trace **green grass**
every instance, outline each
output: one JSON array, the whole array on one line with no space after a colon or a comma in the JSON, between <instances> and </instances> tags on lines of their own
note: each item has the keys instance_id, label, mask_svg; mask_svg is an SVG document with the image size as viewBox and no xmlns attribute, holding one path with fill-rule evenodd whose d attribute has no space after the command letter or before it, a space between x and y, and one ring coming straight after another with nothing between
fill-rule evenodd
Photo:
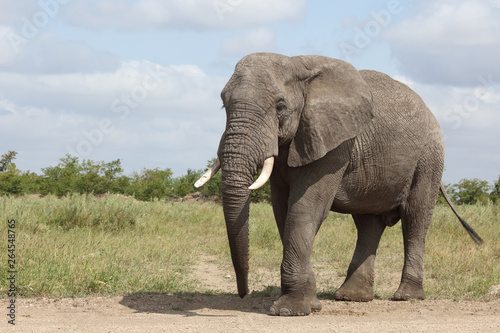
<instances>
[{"instance_id":1,"label":"green grass","mask_svg":"<svg viewBox=\"0 0 500 333\"><path fill-rule=\"evenodd\" d=\"M82 195L60 198L49 196L42 199L28 196L18 198L0 197L0 250L0 259L2 263L0 274L0 297L7 297L7 219L16 218L16 276L19 295L25 297L56 297L98 295L121 295L135 293L186 293L207 292L191 275L199 255L213 255L223 265L230 266L230 256L221 206L211 203L193 205L166 201L136 202L132 199L112 196L103 199ZM482 246L475 245L447 206L437 206L433 222L428 234L425 262L425 287L428 298L485 299L489 287L500 284L500 206L489 205L485 206L462 206L457 209L486 241ZM324 223L317 236L313 252L313 261L318 279L318 291L324 294L332 293L342 282L352 255L356 238L356 231L350 216L332 213ZM282 248L270 205L254 203L251 207L250 234L250 280L263 279L262 295L275 294L277 289L265 284L263 276L270 272L275 275L279 272ZM401 225L387 229L382 238L377 256L375 294L381 298L389 298L398 285L403 264L403 247Z\"/></svg>"}]
</instances>

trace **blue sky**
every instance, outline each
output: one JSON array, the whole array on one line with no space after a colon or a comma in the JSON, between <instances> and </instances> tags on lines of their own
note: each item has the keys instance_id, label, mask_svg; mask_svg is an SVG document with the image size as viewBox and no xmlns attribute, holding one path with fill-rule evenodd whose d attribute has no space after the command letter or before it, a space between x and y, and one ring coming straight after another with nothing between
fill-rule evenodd
<instances>
[{"instance_id":1,"label":"blue sky","mask_svg":"<svg viewBox=\"0 0 500 333\"><path fill-rule=\"evenodd\" d=\"M225 115L219 95L239 59L248 53L265 51L289 55L318 54L349 61L359 69L373 69L382 71L407 84L421 95L440 123L445 137L446 155L444 181L453 184L464 178L478 178L493 182L500 174L500 0L413 0L353 1L285 0L174 0L170 1L148 0L22 0L0 0L0 154L13 150L18 151L17 168L41 173L41 168L56 164L67 153L83 158L106 162L120 158L126 174L146 168L170 168L178 177L190 169L202 169L215 154L225 125Z\"/></svg>"}]
</instances>

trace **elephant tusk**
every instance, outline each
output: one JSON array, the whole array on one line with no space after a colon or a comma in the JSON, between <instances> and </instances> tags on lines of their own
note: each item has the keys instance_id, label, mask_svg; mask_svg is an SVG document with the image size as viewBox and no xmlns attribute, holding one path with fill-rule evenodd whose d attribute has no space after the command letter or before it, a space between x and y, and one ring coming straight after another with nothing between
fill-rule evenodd
<instances>
[{"instance_id":1,"label":"elephant tusk","mask_svg":"<svg viewBox=\"0 0 500 333\"><path fill-rule=\"evenodd\" d=\"M275 157L271 156L264 161L264 163L261 174L260 175L256 181L248 188L251 190L256 190L263 186L267 181L270 177L273 169L274 162L274 158Z\"/></svg>"},{"instance_id":2,"label":"elephant tusk","mask_svg":"<svg viewBox=\"0 0 500 333\"><path fill-rule=\"evenodd\" d=\"M221 164L219 158L217 158L217 159L211 167L206 171L204 175L199 178L194 185L197 189L198 188L202 186L207 182L217 173L221 166Z\"/></svg>"}]
</instances>

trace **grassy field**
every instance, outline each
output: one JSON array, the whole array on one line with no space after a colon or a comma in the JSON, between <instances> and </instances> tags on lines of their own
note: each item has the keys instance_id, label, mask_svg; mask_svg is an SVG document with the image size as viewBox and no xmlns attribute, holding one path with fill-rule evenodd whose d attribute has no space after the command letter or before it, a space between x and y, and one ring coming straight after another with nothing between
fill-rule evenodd
<instances>
[{"instance_id":1,"label":"grassy field","mask_svg":"<svg viewBox=\"0 0 500 333\"><path fill-rule=\"evenodd\" d=\"M2 266L0 273L0 295L7 298L8 219L16 219L15 235L16 279L19 297L56 297L98 295L121 295L135 293L210 293L191 274L200 256L210 256L223 265L231 265L221 206L214 203L190 204L179 202L136 202L130 198L112 196L102 199L91 196L77 195L60 199L53 196L41 198L27 196L18 198L0 197L0 255ZM486 241L482 246L475 245L447 206L437 206L432 224L428 234L425 262L425 287L428 298L487 299L488 288L500 284L500 205L460 206L458 210ZM350 216L332 213L324 223L315 241L313 260L318 279L318 290L324 298L330 296L343 280L354 249L356 237L355 228ZM250 236L251 279L262 279L266 272L278 274L282 249L270 205L254 203L251 207ZM389 298L397 287L403 263L402 227L398 224L392 228L388 228L382 238L377 256L375 293L378 298Z\"/></svg>"}]
</instances>

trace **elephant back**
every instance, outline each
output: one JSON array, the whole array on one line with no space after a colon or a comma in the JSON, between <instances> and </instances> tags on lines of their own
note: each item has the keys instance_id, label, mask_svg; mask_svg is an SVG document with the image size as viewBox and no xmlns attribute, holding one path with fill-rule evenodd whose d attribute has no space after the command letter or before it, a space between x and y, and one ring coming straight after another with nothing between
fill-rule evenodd
<instances>
[{"instance_id":1,"label":"elephant back","mask_svg":"<svg viewBox=\"0 0 500 333\"><path fill-rule=\"evenodd\" d=\"M350 162L343 181L342 187L338 195L337 202L342 202L342 197L348 197L359 202L372 202L375 206L366 207L367 211L389 211L391 205L398 200L412 182L418 162L426 156L432 155L436 161L442 161L444 157L444 147L441 130L436 119L420 97L406 85L380 72L364 70L359 72L371 88L373 103L373 113L374 117L370 125L364 132L357 136L354 144ZM353 188L348 184L365 184L365 186ZM384 200L380 199L380 193L384 193ZM387 201L387 205L382 204L381 201Z\"/></svg>"},{"instance_id":2,"label":"elephant back","mask_svg":"<svg viewBox=\"0 0 500 333\"><path fill-rule=\"evenodd\" d=\"M439 125L435 117L418 94L404 84L383 73L370 70L361 70L361 75L371 88L373 103L373 111L374 117L371 130L379 133L385 136L390 136L395 139L390 141L399 145L404 145L419 150L418 148L423 149L432 142L438 142L442 141L442 133Z\"/></svg>"}]
</instances>

